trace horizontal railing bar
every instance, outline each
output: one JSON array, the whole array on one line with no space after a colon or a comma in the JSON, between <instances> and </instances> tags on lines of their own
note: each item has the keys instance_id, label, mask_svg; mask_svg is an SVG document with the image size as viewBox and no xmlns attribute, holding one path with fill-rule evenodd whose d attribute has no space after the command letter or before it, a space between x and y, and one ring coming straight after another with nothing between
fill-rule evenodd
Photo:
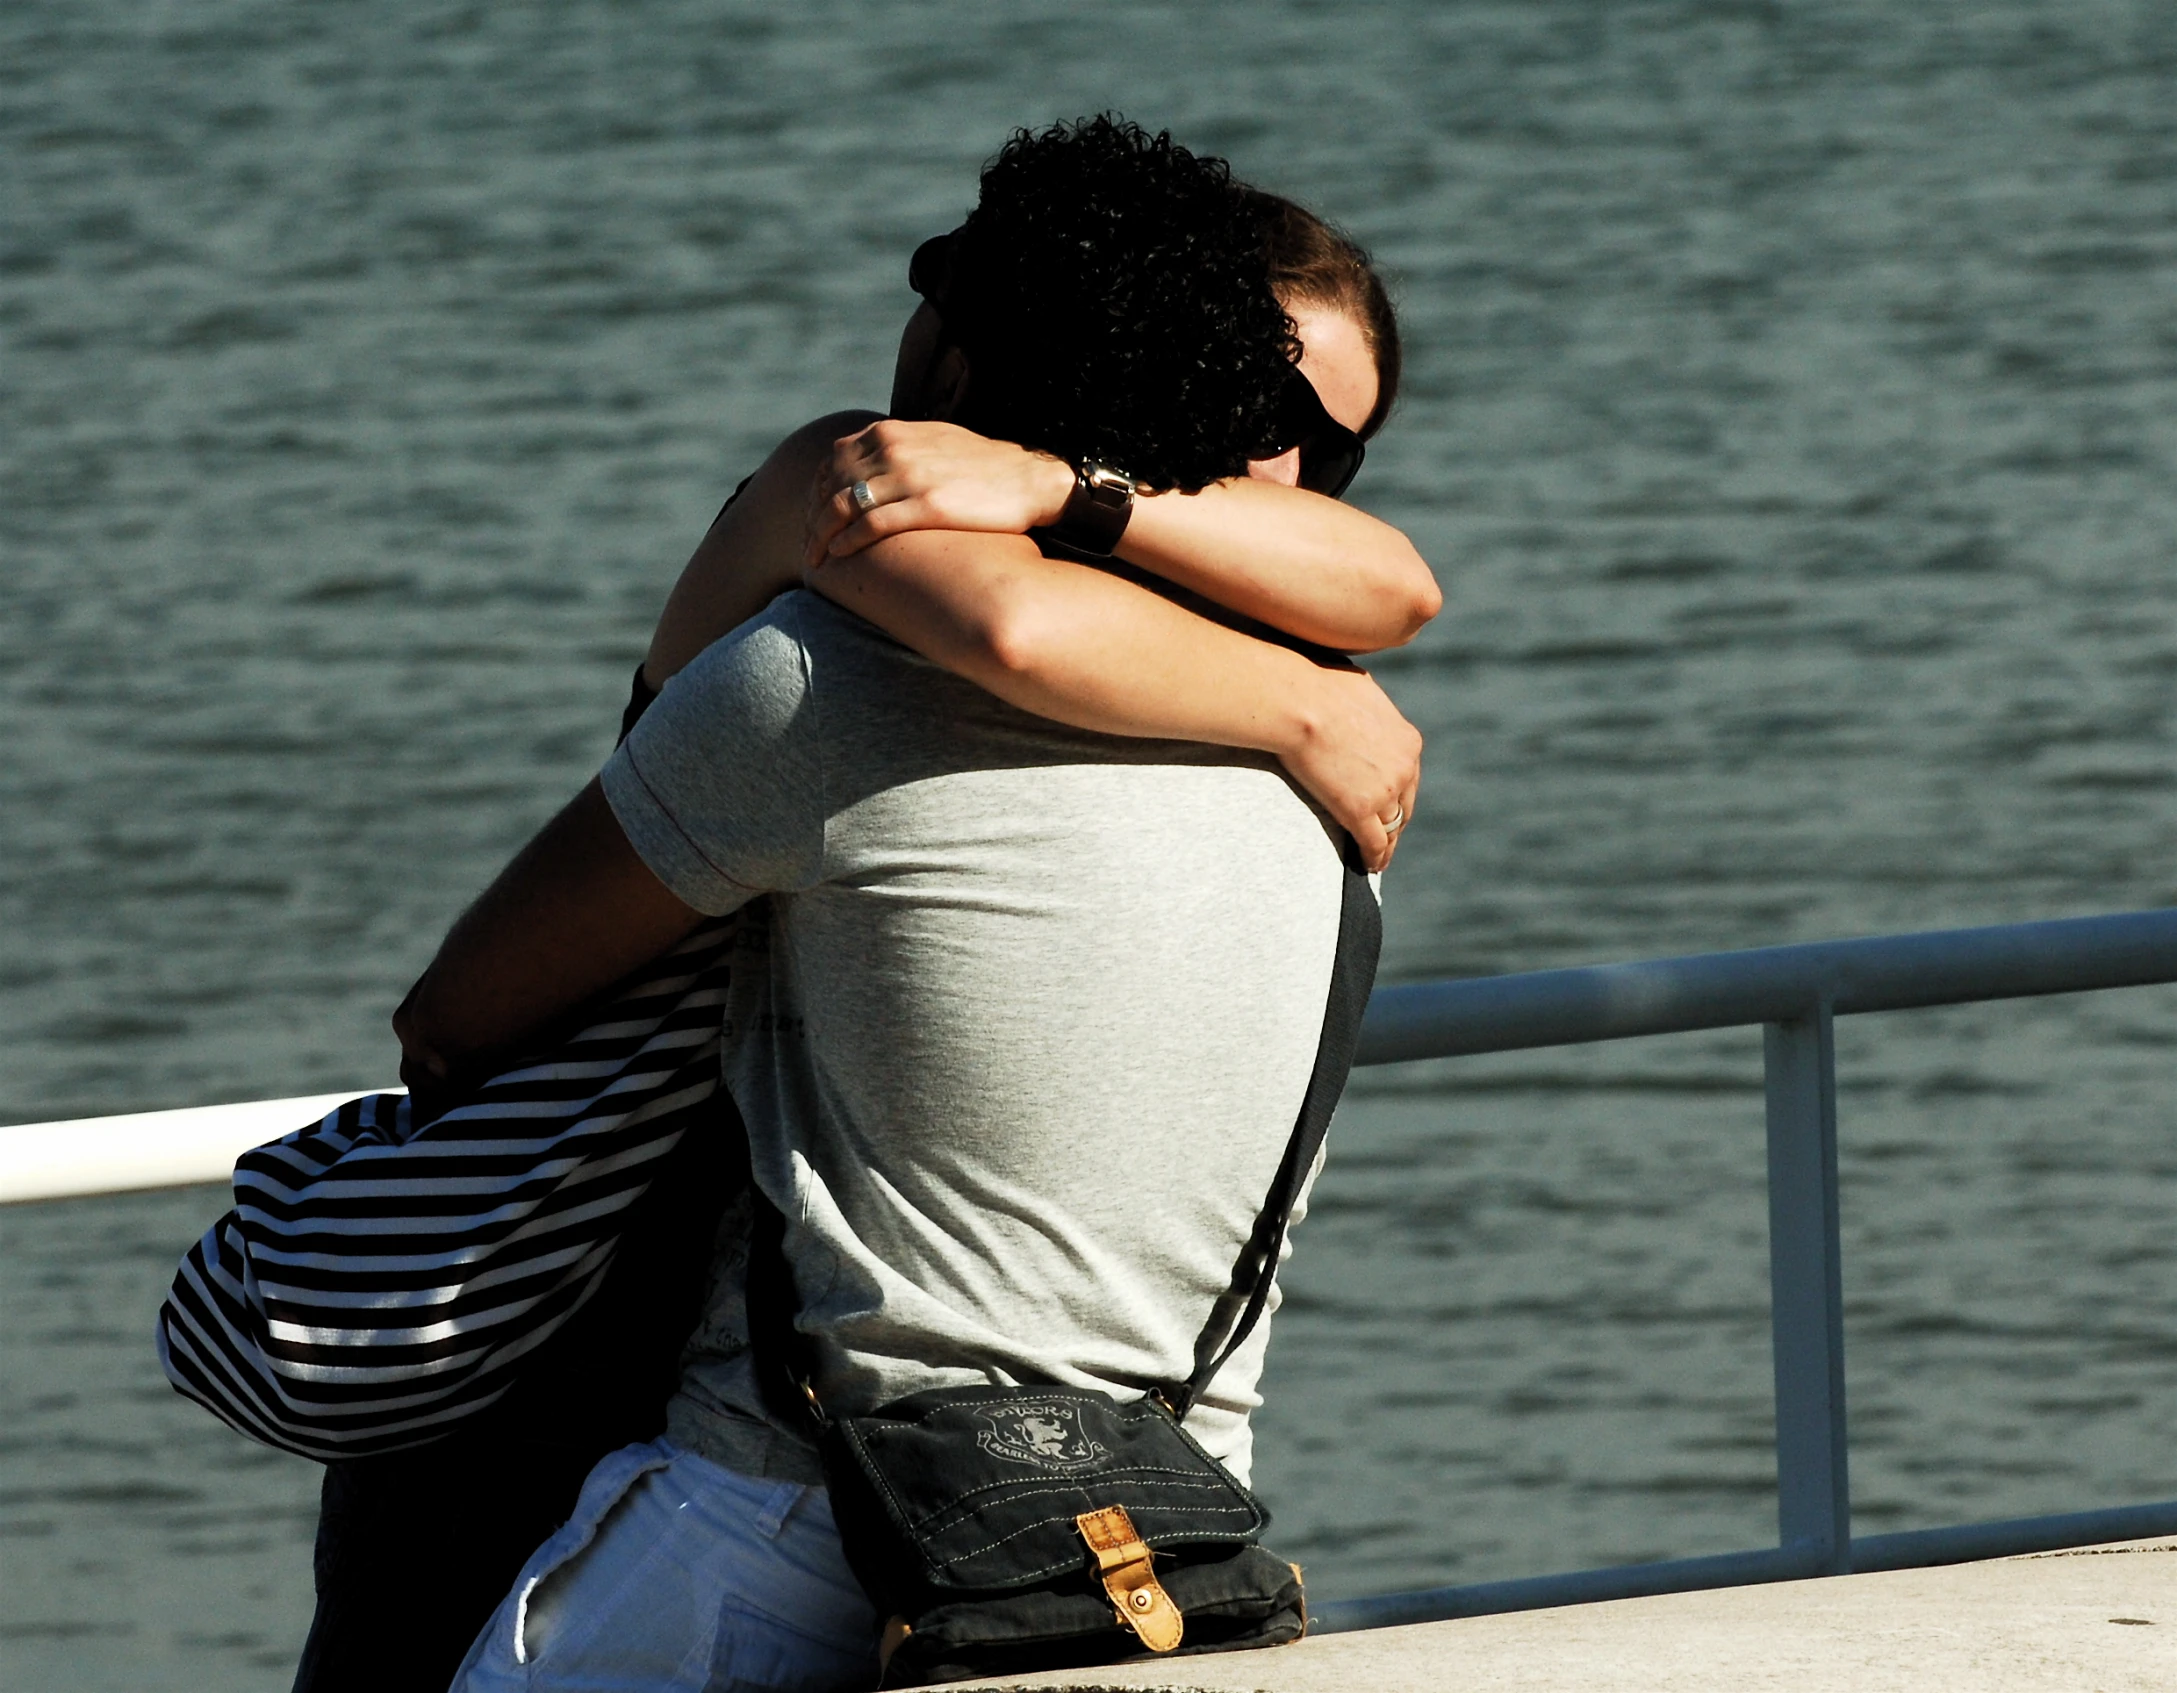
<instances>
[{"instance_id":1,"label":"horizontal railing bar","mask_svg":"<svg viewBox=\"0 0 2177 1693\"><path fill-rule=\"evenodd\" d=\"M1379 1064L1788 1020L1825 998L1842 1014L2177 981L2177 909L1823 943L1381 988L1370 1001L1357 1062ZM0 1128L0 1203L224 1180L239 1151L305 1123L350 1094Z\"/></svg>"},{"instance_id":2,"label":"horizontal railing bar","mask_svg":"<svg viewBox=\"0 0 2177 1693\"><path fill-rule=\"evenodd\" d=\"M1854 1538L1850 1564L1855 1574L2021 1555L2177 1534L2177 1500L2053 1515Z\"/></svg>"},{"instance_id":3,"label":"horizontal railing bar","mask_svg":"<svg viewBox=\"0 0 2177 1693\"><path fill-rule=\"evenodd\" d=\"M1803 1578L1825 1573L1819 1549L1794 1547L1764 1549L1665 1562L1649 1563L1321 1603L1309 1605L1309 1633L1333 1633Z\"/></svg>"},{"instance_id":4,"label":"horizontal railing bar","mask_svg":"<svg viewBox=\"0 0 2177 1693\"><path fill-rule=\"evenodd\" d=\"M34 1124L0 1126L0 1204L229 1181L236 1159L245 1151L317 1121L338 1106L372 1089L347 1092Z\"/></svg>"},{"instance_id":5,"label":"horizontal railing bar","mask_svg":"<svg viewBox=\"0 0 2177 1693\"><path fill-rule=\"evenodd\" d=\"M1331 1633L1826 1575L1818 1548L1794 1546L1327 1602L1310 1606L1310 1633ZM1897 1570L2075 1548L2177 1533L2177 1501L1854 1538L1851 1554L1852 1573Z\"/></svg>"},{"instance_id":6,"label":"horizontal railing bar","mask_svg":"<svg viewBox=\"0 0 2177 1693\"><path fill-rule=\"evenodd\" d=\"M1544 1047L1789 1020L1826 1000L1838 1015L2164 983L2177 980L2177 908L2103 916L1785 946L1612 965L1435 982L1377 989L1364 1022L1357 1062L1366 1065Z\"/></svg>"}]
</instances>

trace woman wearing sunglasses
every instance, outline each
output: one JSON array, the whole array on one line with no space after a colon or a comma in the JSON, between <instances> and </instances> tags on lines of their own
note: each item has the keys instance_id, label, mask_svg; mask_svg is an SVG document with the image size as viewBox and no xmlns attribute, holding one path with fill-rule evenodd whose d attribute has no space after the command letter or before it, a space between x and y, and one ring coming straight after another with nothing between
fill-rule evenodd
<instances>
[{"instance_id":1,"label":"woman wearing sunglasses","mask_svg":"<svg viewBox=\"0 0 2177 1693\"><path fill-rule=\"evenodd\" d=\"M638 699L789 585L789 552L804 583L1022 710L1103 733L1201 741L1273 753L1355 839L1372 869L1387 864L1415 801L1421 740L1366 674L1332 656L1402 645L1441 606L1429 568L1400 531L1339 501L1395 398L1401 365L1396 320L1382 284L1358 246L1290 200L1242 188L1261 220L1273 286L1293 326L1298 356L1274 429L1245 475L1191 490L1103 489L1124 506L1122 525L1095 565L1037 544L1062 528L1094 468L1108 485L1124 481L1124 466L1081 467L951 420L977 412L973 336L952 320L967 279L954 276L959 232L923 243L909 271L922 301L902 337L890 418L846 412L817 420L785 441L713 525L672 593L643 669Z\"/></svg>"}]
</instances>

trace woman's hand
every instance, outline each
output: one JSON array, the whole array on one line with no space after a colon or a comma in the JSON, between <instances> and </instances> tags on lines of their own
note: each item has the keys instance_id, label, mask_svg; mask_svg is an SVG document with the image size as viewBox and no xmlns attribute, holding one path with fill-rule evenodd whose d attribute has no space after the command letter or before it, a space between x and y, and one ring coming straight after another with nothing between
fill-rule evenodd
<instances>
[{"instance_id":1,"label":"woman's hand","mask_svg":"<svg viewBox=\"0 0 2177 1693\"><path fill-rule=\"evenodd\" d=\"M1390 861L1415 807L1423 740L1369 674L1353 666L1319 665L1315 671L1319 681L1302 711L1300 726L1290 744L1276 750L1287 771L1353 836L1369 871L1381 871Z\"/></svg>"},{"instance_id":2,"label":"woman's hand","mask_svg":"<svg viewBox=\"0 0 2177 1693\"><path fill-rule=\"evenodd\" d=\"M935 529L1019 534L1057 521L1074 485L1074 471L1058 458L978 435L955 424L885 419L837 440L820 463L811 489L804 562L813 569L826 557L846 557L886 537L908 531ZM857 504L852 489L865 483L875 504L865 513Z\"/></svg>"}]
</instances>

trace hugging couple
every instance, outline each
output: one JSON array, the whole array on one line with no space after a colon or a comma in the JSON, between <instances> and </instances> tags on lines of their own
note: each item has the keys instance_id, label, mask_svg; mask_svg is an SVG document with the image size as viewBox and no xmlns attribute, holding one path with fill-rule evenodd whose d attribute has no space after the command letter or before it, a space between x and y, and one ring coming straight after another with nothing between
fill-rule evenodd
<instances>
[{"instance_id":1,"label":"hugging couple","mask_svg":"<svg viewBox=\"0 0 2177 1693\"><path fill-rule=\"evenodd\" d=\"M789 435L719 514L674 587L642 667L619 749L458 921L395 1020L418 1096L480 1070L729 914L739 914L723 1007L718 1134L744 1132L753 1205L728 1209L658 1437L598 1455L564 1521L505 1583L452 1679L455 1689L873 1688L907 1624L882 1614L848 1562L813 1438L750 1348L774 1299L808 1401L846 1419L934 1390L1031 1387L1047 1394L983 1437L984 1453L1059 1469L1102 1451L1075 1413L1099 1394L1122 1408L1208 1370L1179 1405L1187 1438L1244 1484L1267 1325L1226 1315L1226 1356L1204 1353L1204 1314L1247 1298L1234 1261L1263 1260L1252 1307L1267 1315L1284 1226L1320 1158L1293 1126L1333 1066L1318 1061L1360 875L1387 863L1414 804L1421 740L1348 655L1404 643L1440 606L1432 575L1402 534L1338 501L1396 393L1400 352L1391 306L1364 253L1307 211L1234 181L1225 165L1108 117L1016 136L988 167L966 223L918 249L888 415L834 413ZM1081 1553L1121 1609L1168 1603L1125 1512ZM321 1617L299 1687L343 1685L333 1615L356 1632L350 1557L320 1539ZM444 1595L391 1580L369 1624L394 1639ZM1274 1227L1263 1197L1297 1156ZM783 1295L748 1287L767 1252Z\"/></svg>"}]
</instances>

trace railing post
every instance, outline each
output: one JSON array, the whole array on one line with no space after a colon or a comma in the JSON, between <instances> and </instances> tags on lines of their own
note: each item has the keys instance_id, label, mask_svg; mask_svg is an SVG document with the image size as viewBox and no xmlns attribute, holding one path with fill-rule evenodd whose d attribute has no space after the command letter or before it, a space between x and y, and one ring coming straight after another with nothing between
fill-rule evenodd
<instances>
[{"instance_id":1,"label":"railing post","mask_svg":"<svg viewBox=\"0 0 2177 1693\"><path fill-rule=\"evenodd\" d=\"M1780 1539L1786 1548L1805 1550L1824 1574L1849 1571L1850 1551L1833 1027L1831 1008L1826 1000L1801 1017L1764 1025L1775 1420Z\"/></svg>"}]
</instances>

